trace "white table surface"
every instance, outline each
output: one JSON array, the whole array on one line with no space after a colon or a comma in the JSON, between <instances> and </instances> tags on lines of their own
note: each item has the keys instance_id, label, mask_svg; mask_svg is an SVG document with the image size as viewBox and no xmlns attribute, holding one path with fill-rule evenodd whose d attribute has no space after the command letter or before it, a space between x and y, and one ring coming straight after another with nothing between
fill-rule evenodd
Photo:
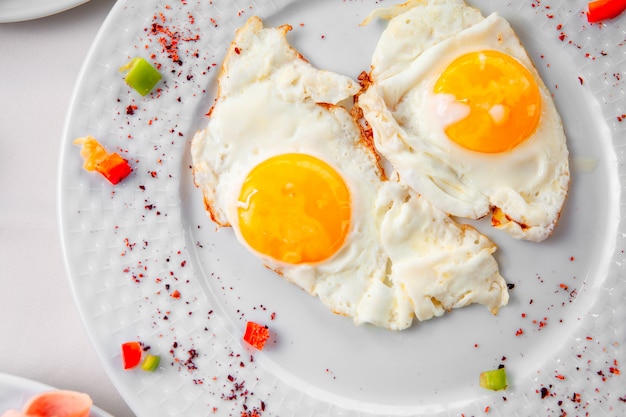
<instances>
[{"instance_id":1,"label":"white table surface","mask_svg":"<svg viewBox=\"0 0 626 417\"><path fill-rule=\"evenodd\" d=\"M100 26L114 4L114 0L93 0L74 9L52 16L25 22L0 24L0 337L0 372L36 380L58 388L70 389L88 393L97 406L117 417L134 416L108 378L89 340L73 298L63 259L57 215L57 183L60 142L66 113L75 82L84 59Z\"/></svg>"}]
</instances>

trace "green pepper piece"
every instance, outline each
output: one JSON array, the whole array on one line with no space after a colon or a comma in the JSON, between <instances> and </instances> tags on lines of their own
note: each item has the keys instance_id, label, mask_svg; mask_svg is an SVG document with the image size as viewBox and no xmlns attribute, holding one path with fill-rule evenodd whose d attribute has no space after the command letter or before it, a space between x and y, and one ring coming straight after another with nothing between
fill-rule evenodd
<instances>
[{"instance_id":1,"label":"green pepper piece","mask_svg":"<svg viewBox=\"0 0 626 417\"><path fill-rule=\"evenodd\" d=\"M126 64L119 68L119 72L126 73L125 82L143 96L144 96L150 92L162 78L161 74L147 61L144 58L136 57Z\"/></svg>"},{"instance_id":2,"label":"green pepper piece","mask_svg":"<svg viewBox=\"0 0 626 417\"><path fill-rule=\"evenodd\" d=\"M508 387L507 378L506 372L504 367L498 369L486 371L480 373L479 381L479 385L484 388L496 391L505 389Z\"/></svg>"},{"instance_id":3,"label":"green pepper piece","mask_svg":"<svg viewBox=\"0 0 626 417\"><path fill-rule=\"evenodd\" d=\"M158 367L160 362L160 356L156 355L148 354L145 359L141 366L142 370L150 372L154 372Z\"/></svg>"}]
</instances>

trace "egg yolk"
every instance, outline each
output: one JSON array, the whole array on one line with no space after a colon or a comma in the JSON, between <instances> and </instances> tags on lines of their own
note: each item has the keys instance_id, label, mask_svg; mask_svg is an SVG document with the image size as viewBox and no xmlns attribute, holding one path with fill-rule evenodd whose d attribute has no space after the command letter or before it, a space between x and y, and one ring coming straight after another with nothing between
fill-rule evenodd
<instances>
[{"instance_id":1,"label":"egg yolk","mask_svg":"<svg viewBox=\"0 0 626 417\"><path fill-rule=\"evenodd\" d=\"M342 245L349 230L351 218L351 202L348 188L339 173L324 161L310 155L293 153L275 156L257 165L246 177L239 198L238 217L240 234L250 247L262 254L283 262L292 264L313 263L325 260L334 254Z\"/></svg>"},{"instance_id":2,"label":"egg yolk","mask_svg":"<svg viewBox=\"0 0 626 417\"><path fill-rule=\"evenodd\" d=\"M468 111L464 116L445 127L445 133L453 141L467 149L479 152L494 153L510 150L531 136L537 128L541 112L541 99L539 87L530 71L514 58L504 53L492 50L484 50L463 55L453 61L440 76L434 87L434 92L453 95L458 103L466 106Z\"/></svg>"}]
</instances>

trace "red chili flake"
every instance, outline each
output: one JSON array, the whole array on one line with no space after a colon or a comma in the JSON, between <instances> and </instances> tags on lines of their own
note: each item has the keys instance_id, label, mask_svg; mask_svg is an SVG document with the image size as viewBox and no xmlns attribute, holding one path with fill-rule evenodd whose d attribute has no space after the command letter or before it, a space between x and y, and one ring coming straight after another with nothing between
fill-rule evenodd
<instances>
[{"instance_id":1,"label":"red chili flake","mask_svg":"<svg viewBox=\"0 0 626 417\"><path fill-rule=\"evenodd\" d=\"M241 52L240 48L236 47L235 46L234 51L236 54L240 54Z\"/></svg>"},{"instance_id":2,"label":"red chili flake","mask_svg":"<svg viewBox=\"0 0 626 417\"><path fill-rule=\"evenodd\" d=\"M584 85L584 81L582 77L579 76L578 79L580 83L580 85Z\"/></svg>"},{"instance_id":3,"label":"red chili flake","mask_svg":"<svg viewBox=\"0 0 626 417\"><path fill-rule=\"evenodd\" d=\"M569 287L566 284L562 283L558 286L562 289L567 291Z\"/></svg>"},{"instance_id":4,"label":"red chili flake","mask_svg":"<svg viewBox=\"0 0 626 417\"><path fill-rule=\"evenodd\" d=\"M564 41L566 39L567 35L562 32L561 32L559 36L559 40Z\"/></svg>"},{"instance_id":5,"label":"red chili flake","mask_svg":"<svg viewBox=\"0 0 626 417\"><path fill-rule=\"evenodd\" d=\"M276 314L275 312L272 312L270 316L271 321L272 320L275 320Z\"/></svg>"},{"instance_id":6,"label":"red chili flake","mask_svg":"<svg viewBox=\"0 0 626 417\"><path fill-rule=\"evenodd\" d=\"M489 413L490 409L490 407L488 406L486 406L484 411L485 413Z\"/></svg>"},{"instance_id":7,"label":"red chili flake","mask_svg":"<svg viewBox=\"0 0 626 417\"><path fill-rule=\"evenodd\" d=\"M550 394L548 389L546 387L542 387L540 390L540 394L542 399L543 399Z\"/></svg>"},{"instance_id":8,"label":"red chili flake","mask_svg":"<svg viewBox=\"0 0 626 417\"><path fill-rule=\"evenodd\" d=\"M161 13L160 17L161 23L156 22L152 23L151 27L148 33L157 36L157 40L162 46L164 51L172 61L182 66L182 61L179 54L179 44L182 42L198 41L201 37L197 34L190 34L189 36L185 36L177 30L165 26L166 18ZM158 20L157 15L153 19ZM190 19L194 19L193 18L190 14Z\"/></svg>"},{"instance_id":9,"label":"red chili flake","mask_svg":"<svg viewBox=\"0 0 626 417\"><path fill-rule=\"evenodd\" d=\"M260 410L255 408L256 409L243 411L242 410L241 417L261 417L261 415Z\"/></svg>"},{"instance_id":10,"label":"red chili flake","mask_svg":"<svg viewBox=\"0 0 626 417\"><path fill-rule=\"evenodd\" d=\"M614 367L610 367L609 370L609 372L615 375L620 375L620 371L619 369Z\"/></svg>"},{"instance_id":11,"label":"red chili flake","mask_svg":"<svg viewBox=\"0 0 626 417\"><path fill-rule=\"evenodd\" d=\"M188 352L189 357L188 358L184 363L186 367L190 370L193 370L198 369L195 363L194 364L194 359L195 359L199 356L198 352L194 349L190 349Z\"/></svg>"},{"instance_id":12,"label":"red chili flake","mask_svg":"<svg viewBox=\"0 0 626 417\"><path fill-rule=\"evenodd\" d=\"M626 114L621 114L623 115L617 116L617 118L618 122L622 122L625 118L626 120Z\"/></svg>"},{"instance_id":13,"label":"red chili flake","mask_svg":"<svg viewBox=\"0 0 626 417\"><path fill-rule=\"evenodd\" d=\"M557 374L555 377L560 380L565 380L565 376L560 374Z\"/></svg>"},{"instance_id":14,"label":"red chili flake","mask_svg":"<svg viewBox=\"0 0 626 417\"><path fill-rule=\"evenodd\" d=\"M175 290L171 295L172 298L176 299L180 299L181 295L179 291L177 290Z\"/></svg>"},{"instance_id":15,"label":"red chili flake","mask_svg":"<svg viewBox=\"0 0 626 417\"><path fill-rule=\"evenodd\" d=\"M517 336L519 336L523 334L524 333L523 328L522 330L521 328L517 330L515 334Z\"/></svg>"},{"instance_id":16,"label":"red chili flake","mask_svg":"<svg viewBox=\"0 0 626 417\"><path fill-rule=\"evenodd\" d=\"M138 107L135 105L128 105L126 109L126 114L129 115L133 115L135 111Z\"/></svg>"},{"instance_id":17,"label":"red chili flake","mask_svg":"<svg viewBox=\"0 0 626 417\"><path fill-rule=\"evenodd\" d=\"M575 259L574 255L573 257L572 255L570 258L570 261L574 261Z\"/></svg>"},{"instance_id":18,"label":"red chili flake","mask_svg":"<svg viewBox=\"0 0 626 417\"><path fill-rule=\"evenodd\" d=\"M574 393L571 400L574 402L579 403L581 402L581 395L578 393Z\"/></svg>"}]
</instances>

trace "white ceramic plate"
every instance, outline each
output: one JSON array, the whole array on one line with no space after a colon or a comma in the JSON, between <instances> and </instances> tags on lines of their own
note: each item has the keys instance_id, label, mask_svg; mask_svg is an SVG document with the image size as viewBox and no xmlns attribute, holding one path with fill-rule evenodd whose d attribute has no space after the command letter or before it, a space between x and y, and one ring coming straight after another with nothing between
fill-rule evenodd
<instances>
[{"instance_id":1,"label":"white ceramic plate","mask_svg":"<svg viewBox=\"0 0 626 417\"><path fill-rule=\"evenodd\" d=\"M59 13L85 3L90 0L0 0L0 23L25 21L44 17Z\"/></svg>"},{"instance_id":2,"label":"white ceramic plate","mask_svg":"<svg viewBox=\"0 0 626 417\"><path fill-rule=\"evenodd\" d=\"M99 33L78 80L63 137L59 192L61 227L70 277L85 324L112 380L133 410L140 416L193 415L241 415L255 410L261 416L355 416L394 415L465 416L485 414L514 416L577 415L625 415L625 384L618 368L624 364L626 297L623 212L624 149L626 101L624 97L624 17L599 25L588 25L583 13L585 1L504 2L495 0L471 1L486 14L497 10L511 21L555 98L566 128L573 170L571 191L555 235L541 244L513 241L478 222L477 226L496 241L501 272L514 287L509 305L495 318L480 306L466 308L397 333L366 326L354 326L350 319L331 314L319 301L271 273L235 242L232 230L216 230L204 211L200 192L193 186L188 145L195 131L205 126L215 94L215 79L225 50L237 28L252 14L261 16L269 27L289 23L294 27L288 38L314 65L355 77L366 69L383 22L359 28L362 19L382 2L362 0L185 1L179 2L153 1L118 1ZM86 172L73 139L90 133L111 150L118 150L132 162L134 174L114 187L97 174ZM164 78L157 92L142 98L127 88L116 69L134 56L143 56L159 64ZM121 371L119 344L138 339L163 358L158 372ZM274 336L263 352L253 352L242 344L241 337L247 319L269 325ZM511 384L505 392L490 392L478 387L478 373L504 364Z\"/></svg>"},{"instance_id":3,"label":"white ceramic plate","mask_svg":"<svg viewBox=\"0 0 626 417\"><path fill-rule=\"evenodd\" d=\"M10 409L21 410L26 403L34 396L43 392L56 390L56 388L34 381L20 377L6 374L0 374L0 415ZM112 417L111 415L93 405L90 413L90 417Z\"/></svg>"}]
</instances>

